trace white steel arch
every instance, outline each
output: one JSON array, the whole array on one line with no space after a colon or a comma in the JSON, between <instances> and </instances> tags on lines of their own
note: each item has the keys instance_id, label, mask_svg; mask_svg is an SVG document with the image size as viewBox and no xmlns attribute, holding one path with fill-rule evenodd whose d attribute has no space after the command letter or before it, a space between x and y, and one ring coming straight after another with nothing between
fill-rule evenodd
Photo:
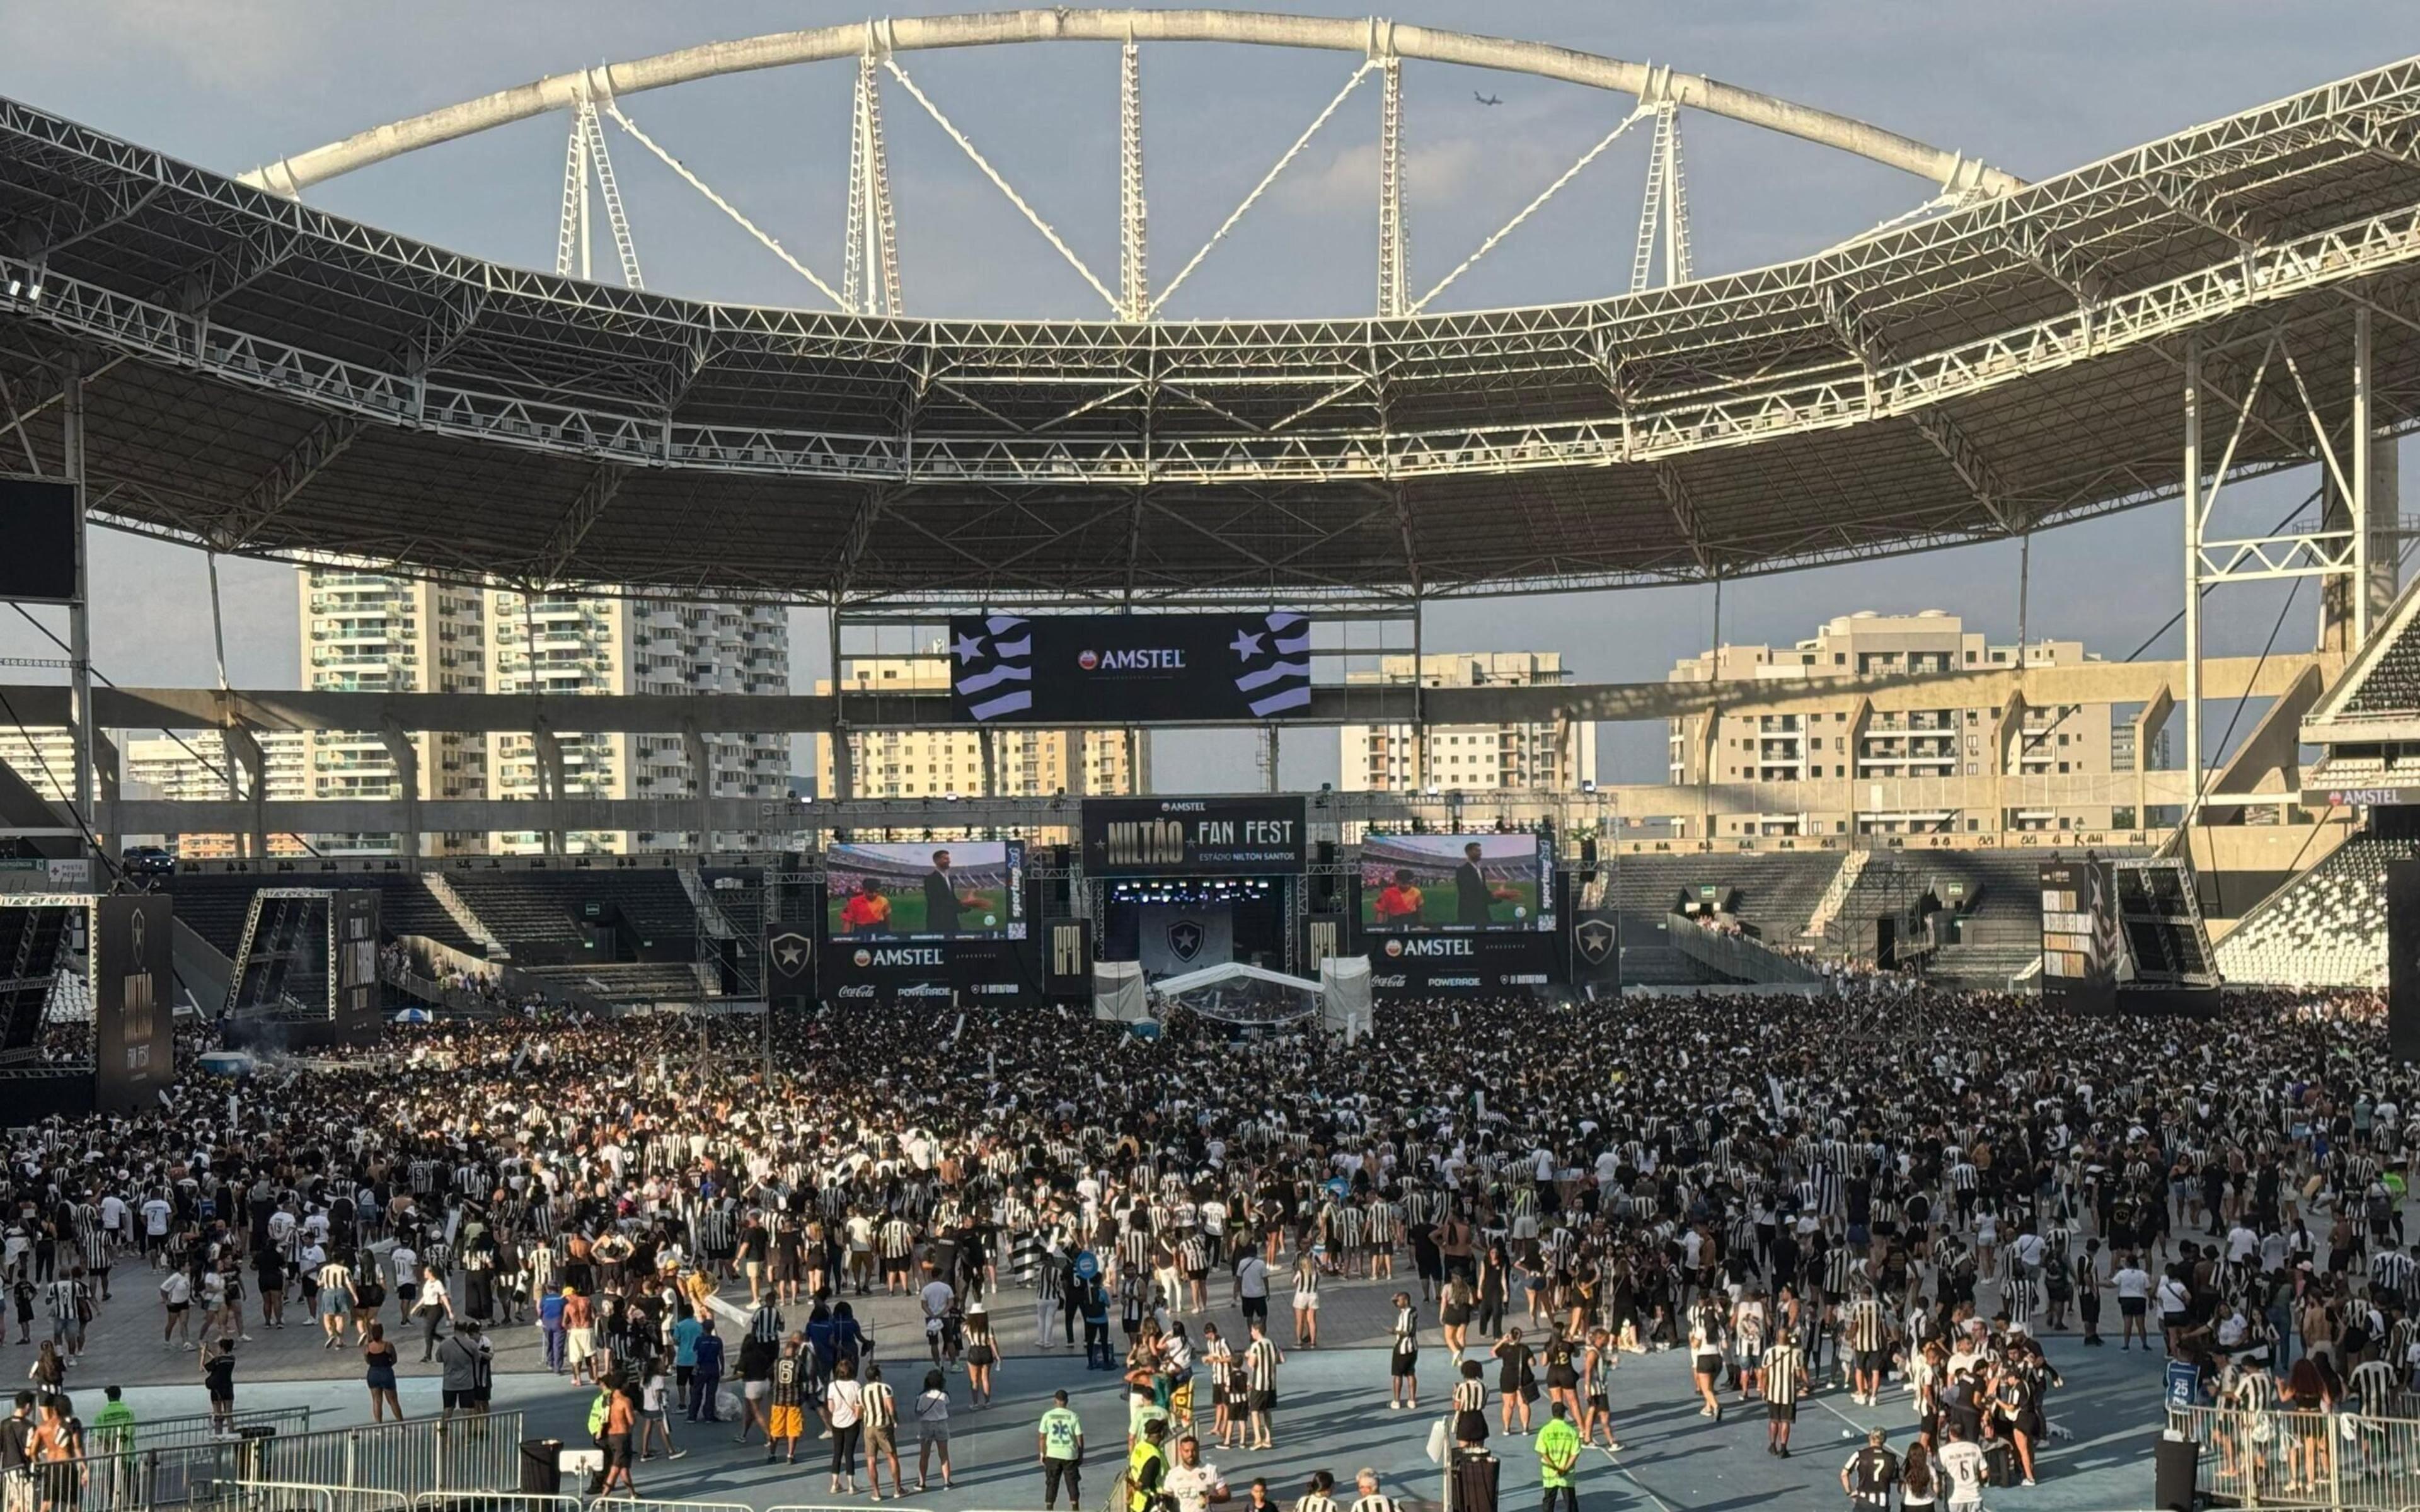
<instances>
[{"instance_id":1,"label":"white steel arch","mask_svg":"<svg viewBox=\"0 0 2420 1512\"><path fill-rule=\"evenodd\" d=\"M2007 193L2024 181L1987 163L1848 116L1691 73L1545 44L1432 28L1378 19L1324 18L1217 9L1161 10L1063 8L863 22L710 43L537 80L364 131L256 168L242 181L287 194L391 158L577 104L586 95L620 97L716 76L883 53L1043 42L1208 42L1287 47L1427 61L1520 73L1639 97L1642 103L1672 102L1861 156L1958 192Z\"/></svg>"}]
</instances>

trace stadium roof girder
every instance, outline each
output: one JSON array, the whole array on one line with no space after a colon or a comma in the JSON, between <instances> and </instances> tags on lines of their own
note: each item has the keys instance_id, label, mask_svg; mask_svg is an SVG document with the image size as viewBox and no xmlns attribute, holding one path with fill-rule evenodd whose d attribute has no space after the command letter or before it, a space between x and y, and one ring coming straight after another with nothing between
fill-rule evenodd
<instances>
[{"instance_id":1,"label":"stadium roof girder","mask_svg":"<svg viewBox=\"0 0 2420 1512\"><path fill-rule=\"evenodd\" d=\"M81 347L98 425L94 492L101 517L138 530L271 556L334 555L432 573L781 598L1120 596L1161 600L1481 593L1749 574L2004 534L2174 494L2172 340L2202 332L2207 348L2328 327L2348 301L2399 311L2420 283L2420 171L2354 138L2400 142L2420 112L2420 65L2408 61L2190 131L1959 211L1775 267L1603 301L1394 319L1193 322L910 321L690 301L498 267L360 226L0 100L0 190L66 205L54 246L0 259L0 280L41 274L40 301L0 301L0 379L39 412L43 366ZM2238 467L2256 471L2309 460L2311 449L2259 414ZM2379 352L2383 396L2420 392L2409 316ZM204 410L229 423L205 453L170 453L162 434ZM702 528L641 547L636 524L671 507ZM41 413L12 434L54 459ZM619 480L604 504L580 502L602 469Z\"/></svg>"}]
</instances>

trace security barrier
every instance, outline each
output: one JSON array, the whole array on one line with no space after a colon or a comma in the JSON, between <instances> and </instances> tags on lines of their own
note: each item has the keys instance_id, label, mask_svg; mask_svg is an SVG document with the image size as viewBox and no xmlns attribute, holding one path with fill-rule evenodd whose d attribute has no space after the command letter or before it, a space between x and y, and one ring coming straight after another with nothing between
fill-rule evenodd
<instances>
[{"instance_id":1,"label":"security barrier","mask_svg":"<svg viewBox=\"0 0 2420 1512\"><path fill-rule=\"evenodd\" d=\"M249 1481L219 1488L208 1504L209 1512L406 1512L411 1501L400 1493L362 1488L320 1486L262 1481Z\"/></svg>"},{"instance_id":2,"label":"security barrier","mask_svg":"<svg viewBox=\"0 0 2420 1512\"><path fill-rule=\"evenodd\" d=\"M2420 1419L2339 1412L2195 1407L2169 1410L2169 1427L2200 1444L2195 1481L2197 1493L2240 1506L2271 1508L2317 1505L2399 1512L2420 1502Z\"/></svg>"},{"instance_id":3,"label":"security barrier","mask_svg":"<svg viewBox=\"0 0 2420 1512\"><path fill-rule=\"evenodd\" d=\"M130 1440L107 1446L116 1449L145 1449L173 1447L207 1443L221 1437L218 1419L206 1412L139 1421L132 1427ZM232 1413L232 1423L240 1435L244 1428L268 1427L280 1436L310 1432L311 1409L306 1406L242 1409ZM101 1430L94 1429L89 1436L98 1443Z\"/></svg>"},{"instance_id":4,"label":"security barrier","mask_svg":"<svg viewBox=\"0 0 2420 1512\"><path fill-rule=\"evenodd\" d=\"M334 1504L323 1512L382 1512L428 1492L504 1491L518 1488L520 1412L412 1420L336 1430L279 1435L271 1423L240 1424L236 1436L100 1453L66 1464L85 1489L85 1504L116 1512L239 1507L244 1488L257 1486L374 1489L383 1500L373 1505ZM264 1512L287 1512L274 1504Z\"/></svg>"}]
</instances>

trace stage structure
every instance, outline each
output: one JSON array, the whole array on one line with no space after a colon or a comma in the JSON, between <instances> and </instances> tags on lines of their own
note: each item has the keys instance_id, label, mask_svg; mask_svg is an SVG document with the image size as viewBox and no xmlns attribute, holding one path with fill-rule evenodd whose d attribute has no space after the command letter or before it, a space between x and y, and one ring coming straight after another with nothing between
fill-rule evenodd
<instances>
[{"instance_id":1,"label":"stage structure","mask_svg":"<svg viewBox=\"0 0 2420 1512\"><path fill-rule=\"evenodd\" d=\"M375 889L263 888L253 895L235 958L225 1015L225 1035L234 1042L294 1049L365 1042L378 1037L382 1018L378 964L380 895Z\"/></svg>"},{"instance_id":2,"label":"stage structure","mask_svg":"<svg viewBox=\"0 0 2420 1512\"><path fill-rule=\"evenodd\" d=\"M175 995L172 901L162 895L0 892L0 1084L9 1103L5 1124L21 1127L54 1114L74 1118L95 1111L128 1114L156 1109L158 1094L175 1079L172 1017ZM46 1016L66 976L80 975L90 1021L57 1026ZM46 1044L45 1035L68 1027L72 1043Z\"/></svg>"}]
</instances>

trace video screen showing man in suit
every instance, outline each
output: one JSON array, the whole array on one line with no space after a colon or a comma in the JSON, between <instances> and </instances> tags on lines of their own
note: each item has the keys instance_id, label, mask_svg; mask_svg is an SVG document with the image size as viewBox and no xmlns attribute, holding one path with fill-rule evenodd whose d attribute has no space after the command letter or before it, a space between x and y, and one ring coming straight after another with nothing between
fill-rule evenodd
<instances>
[{"instance_id":1,"label":"video screen showing man in suit","mask_svg":"<svg viewBox=\"0 0 2420 1512\"><path fill-rule=\"evenodd\" d=\"M830 933L836 938L938 938L1004 933L1016 914L1010 906L1010 847L1001 841L961 841L944 847L901 843L856 843L833 845L827 854L828 896L831 899Z\"/></svg>"},{"instance_id":2,"label":"video screen showing man in suit","mask_svg":"<svg viewBox=\"0 0 2420 1512\"><path fill-rule=\"evenodd\" d=\"M1539 835L1519 834L1370 836L1363 841L1360 858L1362 924L1366 929L1385 933L1444 930L1532 929L1542 927L1541 900L1545 883L1547 851Z\"/></svg>"}]
</instances>

